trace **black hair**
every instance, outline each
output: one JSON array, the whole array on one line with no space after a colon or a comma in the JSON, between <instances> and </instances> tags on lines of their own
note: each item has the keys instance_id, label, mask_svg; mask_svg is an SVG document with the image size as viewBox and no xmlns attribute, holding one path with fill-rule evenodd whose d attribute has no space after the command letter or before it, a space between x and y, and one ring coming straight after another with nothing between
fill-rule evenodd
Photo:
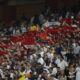
<instances>
[{"instance_id":1,"label":"black hair","mask_svg":"<svg viewBox=\"0 0 80 80\"><path fill-rule=\"evenodd\" d=\"M25 67L22 67L21 70L21 72L25 71Z\"/></svg>"}]
</instances>

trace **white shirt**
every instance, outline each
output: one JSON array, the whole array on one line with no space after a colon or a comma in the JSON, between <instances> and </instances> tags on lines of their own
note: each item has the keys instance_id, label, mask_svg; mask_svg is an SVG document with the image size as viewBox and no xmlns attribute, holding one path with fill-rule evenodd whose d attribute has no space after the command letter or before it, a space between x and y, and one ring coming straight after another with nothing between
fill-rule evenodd
<instances>
[{"instance_id":1,"label":"white shirt","mask_svg":"<svg viewBox=\"0 0 80 80\"><path fill-rule=\"evenodd\" d=\"M54 78L54 80L58 80L59 79Z\"/></svg>"},{"instance_id":2,"label":"white shirt","mask_svg":"<svg viewBox=\"0 0 80 80\"><path fill-rule=\"evenodd\" d=\"M25 78L25 80L30 80L27 78Z\"/></svg>"},{"instance_id":3,"label":"white shirt","mask_svg":"<svg viewBox=\"0 0 80 80\"><path fill-rule=\"evenodd\" d=\"M59 68L60 61L61 60L57 58L55 62Z\"/></svg>"},{"instance_id":4,"label":"white shirt","mask_svg":"<svg viewBox=\"0 0 80 80\"><path fill-rule=\"evenodd\" d=\"M77 67L76 70L77 73L80 69L80 67Z\"/></svg>"},{"instance_id":5,"label":"white shirt","mask_svg":"<svg viewBox=\"0 0 80 80\"><path fill-rule=\"evenodd\" d=\"M20 30L18 29L16 30L15 28L13 31L14 36L15 35L20 35Z\"/></svg>"},{"instance_id":6,"label":"white shirt","mask_svg":"<svg viewBox=\"0 0 80 80\"><path fill-rule=\"evenodd\" d=\"M74 54L79 54L80 48L80 46L75 46L74 49Z\"/></svg>"},{"instance_id":7,"label":"white shirt","mask_svg":"<svg viewBox=\"0 0 80 80\"><path fill-rule=\"evenodd\" d=\"M49 66L48 67L45 63L44 66L47 70L48 69L52 66L50 62Z\"/></svg>"},{"instance_id":8,"label":"white shirt","mask_svg":"<svg viewBox=\"0 0 80 80\"><path fill-rule=\"evenodd\" d=\"M76 80L80 80L80 69L79 69L76 74Z\"/></svg>"},{"instance_id":9,"label":"white shirt","mask_svg":"<svg viewBox=\"0 0 80 80\"><path fill-rule=\"evenodd\" d=\"M14 78L14 74L12 73L10 73L10 78L14 79L12 78Z\"/></svg>"},{"instance_id":10,"label":"white shirt","mask_svg":"<svg viewBox=\"0 0 80 80\"><path fill-rule=\"evenodd\" d=\"M22 27L22 29L21 27L22 33L26 32L26 27Z\"/></svg>"},{"instance_id":11,"label":"white shirt","mask_svg":"<svg viewBox=\"0 0 80 80\"><path fill-rule=\"evenodd\" d=\"M50 25L49 21L47 21L41 26L45 27L49 27Z\"/></svg>"},{"instance_id":12,"label":"white shirt","mask_svg":"<svg viewBox=\"0 0 80 80\"><path fill-rule=\"evenodd\" d=\"M44 18L45 17L41 14L40 13L39 20L42 25L42 22Z\"/></svg>"},{"instance_id":13,"label":"white shirt","mask_svg":"<svg viewBox=\"0 0 80 80\"><path fill-rule=\"evenodd\" d=\"M64 60L62 61L57 65L59 66L61 70L65 70L66 67L68 67L68 63Z\"/></svg>"},{"instance_id":14,"label":"white shirt","mask_svg":"<svg viewBox=\"0 0 80 80\"><path fill-rule=\"evenodd\" d=\"M10 26L9 31L12 31L13 29L13 27L11 27Z\"/></svg>"},{"instance_id":15,"label":"white shirt","mask_svg":"<svg viewBox=\"0 0 80 80\"><path fill-rule=\"evenodd\" d=\"M76 43L73 43L72 46L73 48L76 47Z\"/></svg>"},{"instance_id":16,"label":"white shirt","mask_svg":"<svg viewBox=\"0 0 80 80\"><path fill-rule=\"evenodd\" d=\"M56 25L60 26L60 22L56 21L52 23L54 24L52 25Z\"/></svg>"},{"instance_id":17,"label":"white shirt","mask_svg":"<svg viewBox=\"0 0 80 80\"><path fill-rule=\"evenodd\" d=\"M10 69L10 65L7 65L7 69Z\"/></svg>"},{"instance_id":18,"label":"white shirt","mask_svg":"<svg viewBox=\"0 0 80 80\"><path fill-rule=\"evenodd\" d=\"M57 74L57 68L55 68L57 67L53 68L52 74L55 75Z\"/></svg>"},{"instance_id":19,"label":"white shirt","mask_svg":"<svg viewBox=\"0 0 80 80\"><path fill-rule=\"evenodd\" d=\"M65 56L67 53L67 51L61 51L61 53L64 59L67 60L66 56Z\"/></svg>"},{"instance_id":20,"label":"white shirt","mask_svg":"<svg viewBox=\"0 0 80 80\"><path fill-rule=\"evenodd\" d=\"M67 54L67 51L61 51L61 53L63 56Z\"/></svg>"},{"instance_id":21,"label":"white shirt","mask_svg":"<svg viewBox=\"0 0 80 80\"><path fill-rule=\"evenodd\" d=\"M16 34L16 30L14 28L13 30L13 34L15 35Z\"/></svg>"},{"instance_id":22,"label":"white shirt","mask_svg":"<svg viewBox=\"0 0 80 80\"><path fill-rule=\"evenodd\" d=\"M30 73L31 71L32 70L27 70L27 73L25 70L25 73L26 75Z\"/></svg>"},{"instance_id":23,"label":"white shirt","mask_svg":"<svg viewBox=\"0 0 80 80\"><path fill-rule=\"evenodd\" d=\"M43 51L39 53L41 56L42 57L44 57L44 51Z\"/></svg>"},{"instance_id":24,"label":"white shirt","mask_svg":"<svg viewBox=\"0 0 80 80\"><path fill-rule=\"evenodd\" d=\"M43 58L39 58L38 60L38 64L39 63L43 65L44 63L44 62Z\"/></svg>"},{"instance_id":25,"label":"white shirt","mask_svg":"<svg viewBox=\"0 0 80 80\"><path fill-rule=\"evenodd\" d=\"M47 55L49 59L50 57L51 61L51 63L54 56L54 54L48 52Z\"/></svg>"},{"instance_id":26,"label":"white shirt","mask_svg":"<svg viewBox=\"0 0 80 80\"><path fill-rule=\"evenodd\" d=\"M36 17L33 16L30 21L31 26L32 25L34 21L34 18Z\"/></svg>"},{"instance_id":27,"label":"white shirt","mask_svg":"<svg viewBox=\"0 0 80 80\"><path fill-rule=\"evenodd\" d=\"M16 31L16 35L20 35L20 30L18 28Z\"/></svg>"},{"instance_id":28,"label":"white shirt","mask_svg":"<svg viewBox=\"0 0 80 80\"><path fill-rule=\"evenodd\" d=\"M47 53L47 48L46 47L43 48L45 53L46 51Z\"/></svg>"},{"instance_id":29,"label":"white shirt","mask_svg":"<svg viewBox=\"0 0 80 80\"><path fill-rule=\"evenodd\" d=\"M0 69L0 73L2 78L4 78L4 75L2 69Z\"/></svg>"}]
</instances>

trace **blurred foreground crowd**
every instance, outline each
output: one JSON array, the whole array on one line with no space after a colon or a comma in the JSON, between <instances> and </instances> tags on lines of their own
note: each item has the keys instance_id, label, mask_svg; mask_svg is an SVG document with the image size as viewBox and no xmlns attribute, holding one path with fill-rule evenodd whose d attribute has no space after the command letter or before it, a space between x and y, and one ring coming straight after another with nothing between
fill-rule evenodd
<instances>
[{"instance_id":1,"label":"blurred foreground crowd","mask_svg":"<svg viewBox=\"0 0 80 80\"><path fill-rule=\"evenodd\" d=\"M38 15L33 16L32 18L28 20L24 15L22 16L21 20L16 20L12 21L8 24L3 25L4 24L0 24L1 27L2 25L2 28L0 31L0 80L80 80L80 27L80 13L79 11L76 15L74 12L68 11L65 12L65 11L60 12L56 11L52 11L49 7L47 10L42 13Z\"/></svg>"}]
</instances>

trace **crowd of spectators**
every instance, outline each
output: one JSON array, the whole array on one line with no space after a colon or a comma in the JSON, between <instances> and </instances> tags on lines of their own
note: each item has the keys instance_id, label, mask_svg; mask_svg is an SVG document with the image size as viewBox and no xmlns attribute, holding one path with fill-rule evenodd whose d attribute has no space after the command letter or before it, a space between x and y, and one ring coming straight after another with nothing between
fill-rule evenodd
<instances>
[{"instance_id":1,"label":"crowd of spectators","mask_svg":"<svg viewBox=\"0 0 80 80\"><path fill-rule=\"evenodd\" d=\"M25 16L21 16L23 17L19 20L15 20L9 23L9 24L2 25L1 24L2 28L0 31L0 80L80 80L80 27L80 13L79 11L76 15L74 12L70 11L64 11L60 12L56 11L52 11L49 7L47 10L38 15L33 16L32 18L28 20Z\"/></svg>"}]
</instances>

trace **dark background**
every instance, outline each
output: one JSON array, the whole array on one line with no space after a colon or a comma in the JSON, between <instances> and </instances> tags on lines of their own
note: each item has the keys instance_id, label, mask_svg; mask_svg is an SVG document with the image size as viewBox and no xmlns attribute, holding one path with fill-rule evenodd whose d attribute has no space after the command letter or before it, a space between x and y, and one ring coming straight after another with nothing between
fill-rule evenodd
<instances>
[{"instance_id":1,"label":"dark background","mask_svg":"<svg viewBox=\"0 0 80 80\"><path fill-rule=\"evenodd\" d=\"M33 15L41 13L43 10L44 12L45 7L49 6L50 7L54 10L55 9L59 9L60 10L65 8L68 9L73 9L75 11L79 11L80 7L79 8L80 4L80 0L0 0L0 20L9 21L13 19L19 18L18 19L24 14L27 18L29 18L33 16Z\"/></svg>"}]
</instances>

